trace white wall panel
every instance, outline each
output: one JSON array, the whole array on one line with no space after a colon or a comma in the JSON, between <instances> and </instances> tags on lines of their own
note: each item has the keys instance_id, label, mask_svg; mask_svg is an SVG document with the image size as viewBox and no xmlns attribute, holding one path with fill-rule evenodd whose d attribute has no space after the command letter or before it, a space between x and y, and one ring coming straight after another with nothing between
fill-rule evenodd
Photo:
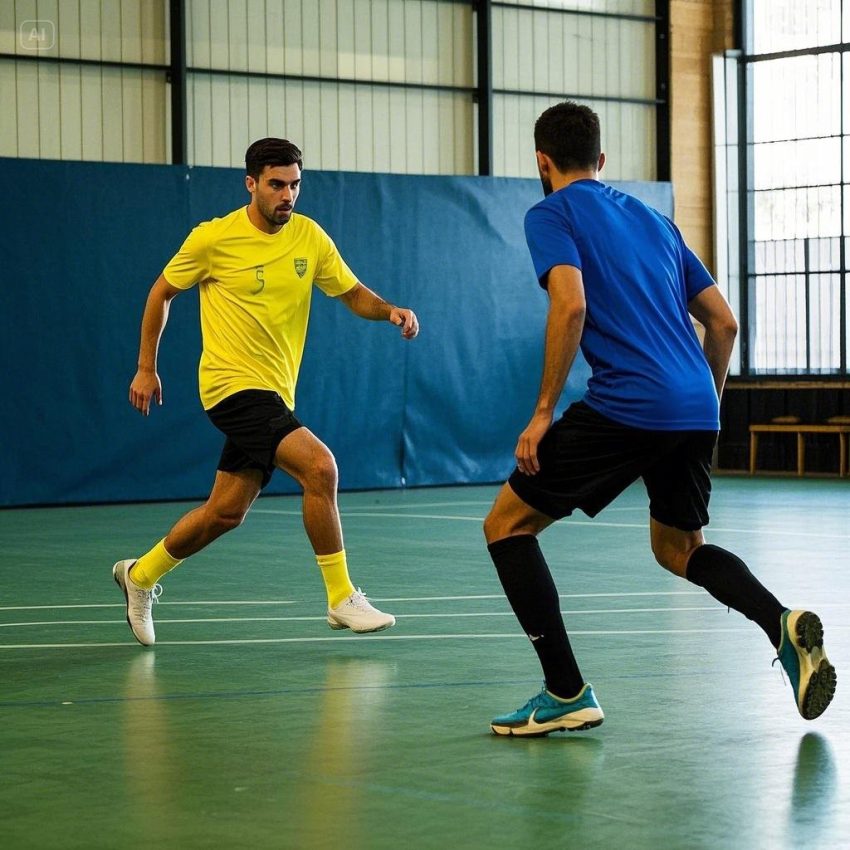
<instances>
[{"instance_id":1,"label":"white wall panel","mask_svg":"<svg viewBox=\"0 0 850 850\"><path fill-rule=\"evenodd\" d=\"M306 76L321 76L320 10L319 3L314 0L314 2L302 4L300 43L303 56L301 73Z\"/></svg>"},{"instance_id":2,"label":"white wall panel","mask_svg":"<svg viewBox=\"0 0 850 850\"><path fill-rule=\"evenodd\" d=\"M37 65L38 99L33 105L37 113L38 137L38 156L42 158L57 159L61 156L61 130L59 121L60 113L60 80L59 67L53 64Z\"/></svg>"},{"instance_id":3,"label":"white wall panel","mask_svg":"<svg viewBox=\"0 0 850 850\"><path fill-rule=\"evenodd\" d=\"M147 64L168 64L170 52L166 22L168 17L168 11L165 0L136 0L139 7L141 54L140 62Z\"/></svg>"},{"instance_id":4,"label":"white wall panel","mask_svg":"<svg viewBox=\"0 0 850 850\"><path fill-rule=\"evenodd\" d=\"M17 97L16 62L7 60L0 60L0 100L4 105L5 115L4 120L0 121L0 156L13 157L22 156L19 152L18 135L20 121L16 111Z\"/></svg>"},{"instance_id":5,"label":"white wall panel","mask_svg":"<svg viewBox=\"0 0 850 850\"><path fill-rule=\"evenodd\" d=\"M355 102L356 132L352 141L355 155L353 170L362 171L378 170L375 166L375 121L379 119L375 113L374 96L374 90L370 87L360 87L355 90Z\"/></svg>"},{"instance_id":6,"label":"white wall panel","mask_svg":"<svg viewBox=\"0 0 850 850\"><path fill-rule=\"evenodd\" d=\"M228 77L215 76L211 77L211 108L210 151L209 158L193 164L205 164L217 166L230 166L234 162L231 149L230 104L231 82Z\"/></svg>"},{"instance_id":7,"label":"white wall panel","mask_svg":"<svg viewBox=\"0 0 850 850\"><path fill-rule=\"evenodd\" d=\"M364 14L363 10L357 8L355 1L351 0L350 6L353 23L354 66L352 77L360 79L371 79L373 75L373 50L372 13L370 9L368 14Z\"/></svg>"},{"instance_id":8,"label":"white wall panel","mask_svg":"<svg viewBox=\"0 0 850 850\"><path fill-rule=\"evenodd\" d=\"M403 150L403 155L405 159L405 170L417 173L426 173L424 151L424 92L420 89L403 90L405 117L405 146ZM397 156L399 152L392 152Z\"/></svg>"},{"instance_id":9,"label":"white wall panel","mask_svg":"<svg viewBox=\"0 0 850 850\"><path fill-rule=\"evenodd\" d=\"M245 70L300 76L468 86L473 85L472 34L472 5L434 0L243 0L229 4L224 0L187 0L188 64L196 69Z\"/></svg>"},{"instance_id":10,"label":"white wall panel","mask_svg":"<svg viewBox=\"0 0 850 850\"><path fill-rule=\"evenodd\" d=\"M187 5L186 12L186 60L188 66L211 67L213 46L210 3L192 2Z\"/></svg>"},{"instance_id":11,"label":"white wall panel","mask_svg":"<svg viewBox=\"0 0 850 850\"><path fill-rule=\"evenodd\" d=\"M655 15L655 0L500 0L503 4L529 5L541 8L588 12L599 12L613 14L635 15L649 17Z\"/></svg>"},{"instance_id":12,"label":"white wall panel","mask_svg":"<svg viewBox=\"0 0 850 850\"><path fill-rule=\"evenodd\" d=\"M97 11L100 29L100 57L103 61L118 62L122 61L123 44L122 31L121 8L120 2L110 2L108 3L100 3Z\"/></svg>"},{"instance_id":13,"label":"white wall panel","mask_svg":"<svg viewBox=\"0 0 850 850\"><path fill-rule=\"evenodd\" d=\"M245 149L247 146L243 144L243 140L248 134L249 129L248 88L249 78L235 76L228 79L229 131L228 135L229 139L227 146L229 162L237 164L242 162Z\"/></svg>"},{"instance_id":14,"label":"white wall panel","mask_svg":"<svg viewBox=\"0 0 850 850\"><path fill-rule=\"evenodd\" d=\"M80 53L78 58L89 59L103 59L101 43L102 39L101 6L98 0L79 0L79 35Z\"/></svg>"},{"instance_id":15,"label":"white wall panel","mask_svg":"<svg viewBox=\"0 0 850 850\"><path fill-rule=\"evenodd\" d=\"M16 17L14 4L10 3L0 3L0 52L7 54L14 54L19 48L18 22ZM0 129L0 133L4 132Z\"/></svg>"},{"instance_id":16,"label":"white wall panel","mask_svg":"<svg viewBox=\"0 0 850 850\"><path fill-rule=\"evenodd\" d=\"M474 168L472 99L450 92L290 80L260 80L237 76L195 74L189 83L189 149L193 164L242 167L246 147L254 140L270 134L289 138L303 149L306 167L314 169L376 171L402 173L471 173Z\"/></svg>"},{"instance_id":17,"label":"white wall panel","mask_svg":"<svg viewBox=\"0 0 850 850\"><path fill-rule=\"evenodd\" d=\"M59 123L61 139L61 148L59 159L83 160L82 131L82 70L78 65L60 66L59 95L60 100L59 115Z\"/></svg>"},{"instance_id":18,"label":"white wall panel","mask_svg":"<svg viewBox=\"0 0 850 850\"><path fill-rule=\"evenodd\" d=\"M104 161L118 162L122 161L124 156L124 127L121 107L122 103L122 72L111 68L103 68L101 75L101 86L100 90L102 107L101 112L103 143L103 157Z\"/></svg>"},{"instance_id":19,"label":"white wall panel","mask_svg":"<svg viewBox=\"0 0 850 850\"><path fill-rule=\"evenodd\" d=\"M606 163L602 176L602 180L655 180L655 111L653 107L639 104L619 103L582 99L600 116L602 148L606 155ZM555 102L548 98L499 95L494 98L494 124L498 128L494 133L494 156L495 174L528 177L537 177L533 137L533 128L538 115Z\"/></svg>"},{"instance_id":20,"label":"white wall panel","mask_svg":"<svg viewBox=\"0 0 850 850\"><path fill-rule=\"evenodd\" d=\"M82 139L82 159L101 160L105 159L103 147L103 108L101 88L102 76L101 70L97 68L81 68L81 107Z\"/></svg>"},{"instance_id":21,"label":"white wall panel","mask_svg":"<svg viewBox=\"0 0 850 850\"><path fill-rule=\"evenodd\" d=\"M142 92L142 161L148 163L164 163L169 161L171 157L168 142L170 138L170 122L162 120L170 111L170 91L159 74L145 72L139 75Z\"/></svg>"},{"instance_id":22,"label":"white wall panel","mask_svg":"<svg viewBox=\"0 0 850 850\"><path fill-rule=\"evenodd\" d=\"M493 11L493 37L494 47L493 80L496 89L635 98L653 98L655 93L655 25L639 21L612 19L545 11L496 7Z\"/></svg>"},{"instance_id":23,"label":"white wall panel","mask_svg":"<svg viewBox=\"0 0 850 850\"><path fill-rule=\"evenodd\" d=\"M337 14L336 15L337 0L317 0L316 4L318 8L319 22L319 75L325 77L340 77L338 59L339 54L338 41Z\"/></svg>"},{"instance_id":24,"label":"white wall panel","mask_svg":"<svg viewBox=\"0 0 850 850\"><path fill-rule=\"evenodd\" d=\"M269 87L267 79L248 78L247 83L247 134L252 139L257 139L269 136L269 125L273 106L269 100ZM245 150L237 150L241 144L241 138L235 154L241 157Z\"/></svg>"},{"instance_id":25,"label":"white wall panel","mask_svg":"<svg viewBox=\"0 0 850 850\"><path fill-rule=\"evenodd\" d=\"M38 122L38 67L34 64L22 63L17 65L15 79L16 89L17 141L18 150L15 155L22 157L40 157Z\"/></svg>"},{"instance_id":26,"label":"white wall panel","mask_svg":"<svg viewBox=\"0 0 850 850\"><path fill-rule=\"evenodd\" d=\"M268 73L268 47L269 35L266 31L266 5L265 0L247 0L245 37L246 41L246 67L250 72Z\"/></svg>"},{"instance_id":27,"label":"white wall panel","mask_svg":"<svg viewBox=\"0 0 850 850\"><path fill-rule=\"evenodd\" d=\"M353 78L357 76L355 40L356 34L354 4L353 0L337 0L336 4L337 60L337 76L344 78Z\"/></svg>"},{"instance_id":28,"label":"white wall panel","mask_svg":"<svg viewBox=\"0 0 850 850\"><path fill-rule=\"evenodd\" d=\"M247 4L242 0L242 2L227 2L226 7L227 42L228 50L226 67L232 70L248 71L248 25Z\"/></svg>"}]
</instances>

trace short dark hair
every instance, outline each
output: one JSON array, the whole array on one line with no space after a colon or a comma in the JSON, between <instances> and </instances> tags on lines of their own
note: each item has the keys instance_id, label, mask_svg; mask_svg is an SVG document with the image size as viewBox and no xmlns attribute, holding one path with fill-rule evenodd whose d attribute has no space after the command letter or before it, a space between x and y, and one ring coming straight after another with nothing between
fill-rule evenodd
<instances>
[{"instance_id":1,"label":"short dark hair","mask_svg":"<svg viewBox=\"0 0 850 850\"><path fill-rule=\"evenodd\" d=\"M248 175L257 180L266 166L287 166L296 164L303 169L302 153L296 145L285 139L269 137L255 141L248 148L245 155L246 170Z\"/></svg>"},{"instance_id":2,"label":"short dark hair","mask_svg":"<svg viewBox=\"0 0 850 850\"><path fill-rule=\"evenodd\" d=\"M548 155L556 167L563 172L580 169L595 168L598 163L601 150L599 117L589 107L566 100L551 107L542 113L535 123L534 136L536 150Z\"/></svg>"}]
</instances>

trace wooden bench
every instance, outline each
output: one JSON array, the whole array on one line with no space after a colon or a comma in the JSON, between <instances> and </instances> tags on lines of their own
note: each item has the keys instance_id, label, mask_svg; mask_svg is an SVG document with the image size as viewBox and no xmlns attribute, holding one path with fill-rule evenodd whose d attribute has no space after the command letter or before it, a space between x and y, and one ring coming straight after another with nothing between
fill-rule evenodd
<instances>
[{"instance_id":1,"label":"wooden bench","mask_svg":"<svg viewBox=\"0 0 850 850\"><path fill-rule=\"evenodd\" d=\"M750 443L749 472L752 476L756 471L756 465L759 434L764 433L795 433L797 437L797 476L804 476L805 454L804 435L814 433L828 433L837 434L839 439L839 478L848 474L847 461L847 436L850 431L850 424L772 424L753 424L749 425Z\"/></svg>"}]
</instances>

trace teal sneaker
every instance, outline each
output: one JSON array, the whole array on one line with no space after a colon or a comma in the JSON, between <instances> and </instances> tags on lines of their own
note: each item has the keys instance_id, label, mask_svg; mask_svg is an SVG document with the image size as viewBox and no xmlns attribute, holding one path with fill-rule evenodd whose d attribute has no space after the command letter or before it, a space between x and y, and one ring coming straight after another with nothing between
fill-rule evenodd
<instances>
[{"instance_id":1,"label":"teal sneaker","mask_svg":"<svg viewBox=\"0 0 850 850\"><path fill-rule=\"evenodd\" d=\"M790 680L799 712L804 719L811 720L821 715L829 705L835 693L837 676L834 666L829 662L823 647L823 628L819 617L810 611L789 610L783 613L781 619L782 632L776 660L780 661Z\"/></svg>"},{"instance_id":2,"label":"teal sneaker","mask_svg":"<svg viewBox=\"0 0 850 850\"><path fill-rule=\"evenodd\" d=\"M531 698L522 708L512 713L493 718L490 725L492 732L499 735L536 737L546 735L554 731L578 731L602 725L604 714L594 694L592 686L588 682L576 697L568 700L562 699L549 693L544 686L540 693Z\"/></svg>"}]
</instances>

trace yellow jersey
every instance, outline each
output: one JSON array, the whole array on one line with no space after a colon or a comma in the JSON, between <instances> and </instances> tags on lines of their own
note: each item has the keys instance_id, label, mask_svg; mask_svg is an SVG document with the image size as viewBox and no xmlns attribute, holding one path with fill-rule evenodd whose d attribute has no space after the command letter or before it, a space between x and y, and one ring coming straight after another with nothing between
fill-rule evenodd
<instances>
[{"instance_id":1,"label":"yellow jersey","mask_svg":"<svg viewBox=\"0 0 850 850\"><path fill-rule=\"evenodd\" d=\"M225 216L201 223L194 228L162 272L169 285L185 290L199 284L203 349L199 366L200 399L207 410L232 394L245 388L277 391L289 408L294 409L295 389L305 343L313 284L330 296L340 296L359 282L344 262L330 237L312 220L295 212L277 234L268 234L253 226L245 206Z\"/></svg>"}]
</instances>

